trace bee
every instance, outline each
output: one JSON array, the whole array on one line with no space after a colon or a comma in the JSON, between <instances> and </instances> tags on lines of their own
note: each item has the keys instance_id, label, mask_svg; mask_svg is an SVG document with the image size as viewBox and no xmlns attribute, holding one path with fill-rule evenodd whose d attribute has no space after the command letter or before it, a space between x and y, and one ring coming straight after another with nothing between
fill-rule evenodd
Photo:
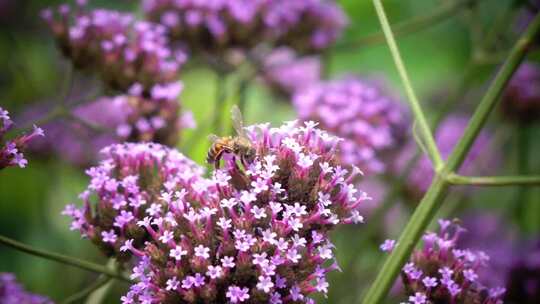
<instances>
[{"instance_id":1,"label":"bee","mask_svg":"<svg viewBox=\"0 0 540 304\"><path fill-rule=\"evenodd\" d=\"M233 126L238 136L219 137L213 134L209 136L209 139L212 143L207 155L207 163L214 164L216 168L219 168L220 161L224 153L230 153L238 156L243 164L246 165L250 163L254 160L256 152L251 142L247 136L243 123L242 114L237 106L233 106L231 110Z\"/></svg>"}]
</instances>

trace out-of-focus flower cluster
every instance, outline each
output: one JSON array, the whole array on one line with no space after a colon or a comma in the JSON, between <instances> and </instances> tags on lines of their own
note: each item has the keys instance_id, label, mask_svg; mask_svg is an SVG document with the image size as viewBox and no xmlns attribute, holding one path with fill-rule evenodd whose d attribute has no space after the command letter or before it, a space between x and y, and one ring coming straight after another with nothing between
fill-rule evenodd
<instances>
[{"instance_id":1,"label":"out-of-focus flower cluster","mask_svg":"<svg viewBox=\"0 0 540 304\"><path fill-rule=\"evenodd\" d=\"M296 92L293 97L293 103L300 119L305 120L314 120L320 122L320 127L332 133L345 139L340 145L340 158L344 164L357 166L368 172L375 172L380 173L386 169L384 158L395 152L406 136L406 126L407 117L404 110L396 100L384 92L381 87L373 82L367 81L354 77L350 77L342 79L316 83Z\"/></svg>"},{"instance_id":2,"label":"out-of-focus flower cluster","mask_svg":"<svg viewBox=\"0 0 540 304\"><path fill-rule=\"evenodd\" d=\"M73 227L113 254L137 257L131 278L139 280L122 299L123 303L168 303L172 302L203 303L277 303L314 302L307 296L316 292L327 293L326 273L339 268L333 254L333 246L327 235L336 225L363 222L357 207L369 197L363 192L356 190L352 182L360 172L356 168L350 172L338 165L335 153L339 140L316 128L314 122L299 126L294 121L279 128L270 128L267 124L248 127L248 135L256 152L256 159L245 165L235 154L224 155L225 168L213 172L212 178L203 178L203 171L179 154L162 146L146 144L130 144L113 146L104 150L108 157L101 165L88 171L92 178L89 189L81 195L86 204L81 210L69 205L65 213L74 217ZM90 203L90 193L98 194L98 203Z\"/></svg>"},{"instance_id":3,"label":"out-of-focus flower cluster","mask_svg":"<svg viewBox=\"0 0 540 304\"><path fill-rule=\"evenodd\" d=\"M81 134L73 134L73 129L65 127L65 123L60 126L52 124L51 128L56 129L60 138L66 140L66 145L76 147L70 157L78 163L96 160L88 154L93 155L107 143L118 141L143 142L153 142L174 146L179 142L181 129L194 126L191 112L182 111L179 99L183 84L178 81L180 67L186 59L186 54L179 50L173 50L170 46L166 27L146 21L136 20L131 14L103 9L89 9L85 7L85 1L78 1L77 6L61 5L57 10L48 9L42 12L42 17L47 21L63 52L73 63L76 67L97 73L108 87L119 91L116 96L101 98L94 102L73 109L73 116L101 128L104 134L97 136L95 130L90 130L85 126L71 120L68 125L75 125L76 129L92 138L88 144L79 139ZM108 110L116 113L108 113L104 116L114 119L102 119L103 112ZM56 142L50 145L57 150Z\"/></svg>"},{"instance_id":4,"label":"out-of-focus flower cluster","mask_svg":"<svg viewBox=\"0 0 540 304\"><path fill-rule=\"evenodd\" d=\"M536 120L540 120L540 68L536 63L524 62L518 69L506 88L502 104L503 115L523 123L527 123Z\"/></svg>"},{"instance_id":5,"label":"out-of-focus flower cluster","mask_svg":"<svg viewBox=\"0 0 540 304\"><path fill-rule=\"evenodd\" d=\"M16 166L22 168L26 167L28 161L24 158L23 151L31 140L37 136L44 136L44 132L41 128L34 126L33 131L29 134L24 134L9 140L4 139L5 134L13 127L13 122L10 117L8 111L0 107L0 169L3 169L7 167Z\"/></svg>"},{"instance_id":6,"label":"out-of-focus flower cluster","mask_svg":"<svg viewBox=\"0 0 540 304\"><path fill-rule=\"evenodd\" d=\"M505 286L507 279L507 275L514 263L517 256L526 250L519 250L518 234L514 225L504 217L487 210L482 210L478 212L469 213L463 217L463 227L468 231L461 236L458 242L458 246L463 247L473 247L483 251L490 256L490 261L489 266L478 270L478 275L483 278L483 282L489 286Z\"/></svg>"},{"instance_id":7,"label":"out-of-focus flower cluster","mask_svg":"<svg viewBox=\"0 0 540 304\"><path fill-rule=\"evenodd\" d=\"M447 117L438 128L435 135L435 139L443 158L447 158L458 141L461 137L468 123L468 118L463 116L454 114ZM428 157L423 155L413 167L405 183L405 191L408 196L413 199L417 199L425 193L431 184L434 170ZM484 149L488 148L492 140L489 131L483 130L479 135L469 153L462 166L460 172L465 173L482 166L472 166L475 161L484 151ZM393 170L398 175L402 174L407 167L417 151L417 143L411 142L404 147L395 161ZM496 159L497 156L491 153L481 161L488 161Z\"/></svg>"},{"instance_id":8,"label":"out-of-focus flower cluster","mask_svg":"<svg viewBox=\"0 0 540 304\"><path fill-rule=\"evenodd\" d=\"M195 51L219 52L233 48L248 49L264 43L279 46L285 45L300 51L311 51L326 48L338 38L347 23L347 19L343 11L334 1L324 0L299 0L295 1L283 0L228 0L208 1L188 0L184 1L166 0L145 0L143 6L148 19L162 24L168 28L171 35L174 39L186 43L188 47Z\"/></svg>"},{"instance_id":9,"label":"out-of-focus flower cluster","mask_svg":"<svg viewBox=\"0 0 540 304\"><path fill-rule=\"evenodd\" d=\"M149 97L145 96L142 86L138 84L133 85L127 94L118 96L113 99L116 102L125 105L124 110L127 114L125 122L117 126L116 131L117 135L127 141L151 141L163 144L169 146L175 146L180 138L179 131L184 128L191 128L195 126L191 112L187 111L183 111L183 115L179 115L180 107L178 100L182 89L182 85L179 81L162 85L155 85L152 89Z\"/></svg>"},{"instance_id":10,"label":"out-of-focus flower cluster","mask_svg":"<svg viewBox=\"0 0 540 304\"><path fill-rule=\"evenodd\" d=\"M278 92L288 97L295 92L305 88L321 80L321 63L318 56L307 56L299 57L294 51L289 48L280 48L275 50L264 59L263 68L263 78L267 84Z\"/></svg>"},{"instance_id":11,"label":"out-of-focus flower cluster","mask_svg":"<svg viewBox=\"0 0 540 304\"><path fill-rule=\"evenodd\" d=\"M32 294L24 290L22 286L17 282L15 276L10 273L0 273L0 303L5 304L52 304L53 302L46 297L40 295Z\"/></svg>"},{"instance_id":12,"label":"out-of-focus flower cluster","mask_svg":"<svg viewBox=\"0 0 540 304\"><path fill-rule=\"evenodd\" d=\"M169 46L166 30L164 26L145 21L138 21L131 14L103 9L88 10L84 5L78 5L73 8L65 3L56 10L49 9L42 11L42 16L51 29L61 49L66 56L71 59L76 67L97 72L106 84L114 89L124 91L137 82L148 92L156 85L175 81L178 77L180 67L186 59L185 53L178 51L172 51Z\"/></svg>"},{"instance_id":13,"label":"out-of-focus flower cluster","mask_svg":"<svg viewBox=\"0 0 540 304\"><path fill-rule=\"evenodd\" d=\"M501 303L505 292L504 288L498 287L488 288L482 284L478 272L481 268L488 267L489 257L484 252L458 248L456 244L460 236L465 230L456 223L446 220L439 220L440 229L439 233L427 232L423 237L423 247L413 252L411 261L403 267L401 276L409 302L416 304L439 303L456 303L463 304L474 303L497 304Z\"/></svg>"},{"instance_id":14,"label":"out-of-focus flower cluster","mask_svg":"<svg viewBox=\"0 0 540 304\"><path fill-rule=\"evenodd\" d=\"M507 287L508 291L504 300L510 303L518 303L531 304L540 302L540 242L537 238L535 241L524 246L524 250L520 250L520 255L510 270L507 278Z\"/></svg>"},{"instance_id":15,"label":"out-of-focus flower cluster","mask_svg":"<svg viewBox=\"0 0 540 304\"><path fill-rule=\"evenodd\" d=\"M121 141L136 142L156 142L171 146L175 146L181 138L180 131L186 128L192 128L195 124L190 111L183 111L179 116L180 108L178 99L182 86L179 82L162 85L156 85L150 98L142 96L139 85L134 85L130 91L126 94L113 97L101 97L95 101L76 106L72 110L73 117L55 120L42 126L49 136L44 140L34 142L30 145L30 149L41 154L55 153L72 163L83 166L90 164L95 164L101 149L108 145ZM26 113L26 120L31 119L46 110L35 107Z\"/></svg>"}]
</instances>

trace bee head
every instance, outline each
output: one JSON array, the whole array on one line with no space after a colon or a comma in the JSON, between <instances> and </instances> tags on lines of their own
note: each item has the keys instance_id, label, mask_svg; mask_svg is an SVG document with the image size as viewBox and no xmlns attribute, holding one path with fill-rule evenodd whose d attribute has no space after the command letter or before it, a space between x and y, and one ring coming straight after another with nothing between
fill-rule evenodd
<instances>
[{"instance_id":1,"label":"bee head","mask_svg":"<svg viewBox=\"0 0 540 304\"><path fill-rule=\"evenodd\" d=\"M256 151L255 150L251 144L251 142L245 139L241 138L240 138L235 142L235 146L234 149L236 154L241 155L241 156L245 162L250 163L254 161L256 155Z\"/></svg>"}]
</instances>

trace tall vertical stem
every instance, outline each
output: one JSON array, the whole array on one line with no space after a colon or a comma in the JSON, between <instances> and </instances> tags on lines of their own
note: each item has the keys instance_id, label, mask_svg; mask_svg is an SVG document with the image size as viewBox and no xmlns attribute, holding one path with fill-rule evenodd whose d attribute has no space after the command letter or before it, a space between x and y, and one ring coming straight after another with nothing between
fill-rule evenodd
<instances>
[{"instance_id":1,"label":"tall vertical stem","mask_svg":"<svg viewBox=\"0 0 540 304\"><path fill-rule=\"evenodd\" d=\"M382 29L386 39L398 72L404 86L411 110L413 114L421 133L422 139L434 168L437 170L443 165L443 162L428 124L417 97L412 87L407 71L403 62L391 28L382 4L380 0L373 0L374 5L381 24Z\"/></svg>"},{"instance_id":2,"label":"tall vertical stem","mask_svg":"<svg viewBox=\"0 0 540 304\"><path fill-rule=\"evenodd\" d=\"M538 14L531 23L512 49L509 56L495 77L474 113L463 135L450 156L447 162L437 174L427 192L411 217L398 241L398 245L385 262L364 298L364 304L381 303L387 294L404 264L409 258L411 253L427 226L431 221L439 208L449 186L445 176L458 170L487 119L496 104L506 85L517 68L522 61L533 39L540 30L540 14ZM387 29L387 38L389 45L395 44L392 38L392 33L384 14L384 10L380 0L373 0L383 27Z\"/></svg>"}]
</instances>

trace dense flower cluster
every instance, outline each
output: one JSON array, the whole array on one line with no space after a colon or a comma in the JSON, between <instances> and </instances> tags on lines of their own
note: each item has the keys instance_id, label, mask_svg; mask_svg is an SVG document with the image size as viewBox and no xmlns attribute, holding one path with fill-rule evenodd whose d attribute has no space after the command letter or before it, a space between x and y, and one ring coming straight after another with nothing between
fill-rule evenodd
<instances>
[{"instance_id":1,"label":"dense flower cluster","mask_svg":"<svg viewBox=\"0 0 540 304\"><path fill-rule=\"evenodd\" d=\"M0 169L13 166L17 166L23 168L27 165L28 161L24 158L23 151L31 140L37 136L44 136L44 132L41 128L34 126L33 131L29 134L22 135L10 140L4 140L5 135L13 126L13 122L10 117L8 111L0 107Z\"/></svg>"},{"instance_id":2,"label":"dense flower cluster","mask_svg":"<svg viewBox=\"0 0 540 304\"><path fill-rule=\"evenodd\" d=\"M0 273L0 303L5 304L50 304L54 303L47 298L43 296L29 293L23 289L23 288L16 280L15 276L10 273Z\"/></svg>"},{"instance_id":3,"label":"dense flower cluster","mask_svg":"<svg viewBox=\"0 0 540 304\"><path fill-rule=\"evenodd\" d=\"M341 161L346 164L356 165L369 172L381 172L386 169L383 159L386 153L395 152L405 137L406 114L398 102L388 95L378 86L371 82L362 80L355 77L349 77L344 79L318 83L296 92L293 97L293 103L300 119L305 120L314 120L320 122L322 128L345 139L340 146Z\"/></svg>"},{"instance_id":4,"label":"dense flower cluster","mask_svg":"<svg viewBox=\"0 0 540 304\"><path fill-rule=\"evenodd\" d=\"M64 54L71 59L77 68L95 70L109 87L123 91L136 83L140 83L147 92L155 85L171 82L177 79L180 67L186 58L185 53L178 51L173 51L169 48L166 28L161 25L143 21L137 21L131 14L103 9L88 10L82 4L72 9L69 5L63 4L55 11L49 9L42 11L42 16L47 22Z\"/></svg>"},{"instance_id":5,"label":"dense flower cluster","mask_svg":"<svg viewBox=\"0 0 540 304\"><path fill-rule=\"evenodd\" d=\"M440 230L438 234L431 232L426 233L423 238L424 244L422 249L414 251L410 262L403 267L401 275L409 301L415 304L442 303L471 304L475 303L494 304L502 303L502 299L505 292L504 288L496 287L489 289L480 282L478 270L488 266L489 257L484 252L457 248L456 243L460 236L465 230L454 222L446 220L439 220Z\"/></svg>"},{"instance_id":6,"label":"dense flower cluster","mask_svg":"<svg viewBox=\"0 0 540 304\"><path fill-rule=\"evenodd\" d=\"M503 114L508 117L525 123L540 119L540 67L536 64L528 62L524 62L518 69L506 88L502 104Z\"/></svg>"},{"instance_id":7,"label":"dense flower cluster","mask_svg":"<svg viewBox=\"0 0 540 304\"><path fill-rule=\"evenodd\" d=\"M261 125L248 127L248 135L258 156L248 164L231 153L224 156L225 168L214 171L211 179L202 177L202 170L179 154L162 146L151 144L129 144L113 146L104 150L108 158L99 166L88 171L92 179L89 188L81 196L86 204L81 210L69 205L64 212L74 218L72 228L77 229L111 254L126 258L137 256L132 278L139 280L122 299L123 303L173 303L177 302L196 303L277 303L314 302L307 296L315 292L327 293L328 284L324 276L329 271L339 269L333 255L333 246L328 238L328 231L338 224L358 223L364 221L356 209L369 197L363 192L356 190L352 183L359 171L355 169L350 172L338 165L335 154L339 139L315 128L315 124L309 122L302 126L292 122L278 128ZM95 193L98 197L98 204L90 203L90 195Z\"/></svg>"},{"instance_id":8,"label":"dense flower cluster","mask_svg":"<svg viewBox=\"0 0 540 304\"><path fill-rule=\"evenodd\" d=\"M307 295L316 292L327 292L328 284L325 278L327 272L338 268L332 251L333 247L326 233L339 223L359 223L363 220L356 210L361 202L367 198L366 193L358 193L350 182L358 172L348 172L336 164L334 154L338 140L322 131L315 129L311 122L299 128L292 122L277 129L262 125L249 128L249 136L257 152L257 157L251 164L241 165L234 155L227 155L225 169L215 171L211 179L192 181L190 189L181 185L162 191L161 198L167 202L166 207L140 221L140 225L146 228L153 239L143 250L136 249L129 239L123 248L142 258L133 271L133 277L140 280L122 300L126 303L172 303L184 301L188 303L280 303L313 302ZM328 266L327 261L334 261Z\"/></svg>"},{"instance_id":9,"label":"dense flower cluster","mask_svg":"<svg viewBox=\"0 0 540 304\"><path fill-rule=\"evenodd\" d=\"M150 20L161 23L169 29L173 38L186 43L193 51L200 50L213 52L236 48L244 49L251 48L262 43L270 43L276 45L286 45L301 51L318 50L327 47L337 39L345 26L347 21L345 14L334 1L324 0L298 0L294 1L284 0L225 0L209 1L187 0L183 1L167 0L144 0L144 12Z\"/></svg>"},{"instance_id":10,"label":"dense flower cluster","mask_svg":"<svg viewBox=\"0 0 540 304\"><path fill-rule=\"evenodd\" d=\"M320 59L316 56L308 56L300 57L292 50L288 48L280 48L275 50L265 58L263 66L263 78L267 84L281 94L288 96L299 90L300 90L320 81L321 77L321 64Z\"/></svg>"},{"instance_id":11,"label":"dense flower cluster","mask_svg":"<svg viewBox=\"0 0 540 304\"><path fill-rule=\"evenodd\" d=\"M443 158L447 158L458 141L461 137L467 125L468 118L460 115L451 115L444 120L438 128L435 135L435 139ZM419 198L426 192L430 185L433 177L433 170L432 165L428 157L424 155L419 160L414 166L410 172L405 184L405 191L408 197L415 199ZM462 166L462 173L469 171L472 169L481 167L480 165L475 167L472 165L475 161L491 143L491 135L489 131L483 130L479 135L469 153ZM398 175L403 173L416 153L417 145L415 142L410 142L404 147L395 161L393 169ZM493 161L496 157L493 152L482 159L484 162Z\"/></svg>"},{"instance_id":12,"label":"dense flower cluster","mask_svg":"<svg viewBox=\"0 0 540 304\"><path fill-rule=\"evenodd\" d=\"M79 230L84 237L88 238L109 256L117 256L120 260L125 261L131 257L130 253L119 250L127 240L131 240L134 246L142 246L149 237L145 229L138 225L138 221L148 216L153 216L160 213L166 202L160 198L161 192L172 187L189 187L195 178L199 178L203 170L178 152L157 144L129 143L113 145L105 148L101 151L105 157L99 166L90 168L87 173L91 178L89 187L79 195L85 205L79 209L72 205L66 206L63 214L73 217L72 230Z\"/></svg>"},{"instance_id":13,"label":"dense flower cluster","mask_svg":"<svg viewBox=\"0 0 540 304\"><path fill-rule=\"evenodd\" d=\"M520 303L527 304L540 303L540 242L538 239L534 242L526 245L520 248L520 256L514 263L507 277L507 287L508 291L504 300L510 303Z\"/></svg>"}]
</instances>

